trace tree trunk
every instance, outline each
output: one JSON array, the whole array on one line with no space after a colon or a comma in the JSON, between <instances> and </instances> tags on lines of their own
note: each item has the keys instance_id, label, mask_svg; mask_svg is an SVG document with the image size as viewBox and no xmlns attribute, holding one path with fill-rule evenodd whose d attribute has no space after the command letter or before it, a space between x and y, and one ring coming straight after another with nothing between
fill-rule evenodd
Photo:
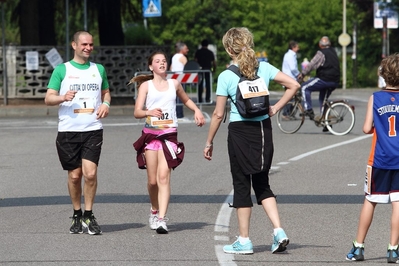
<instances>
[{"instance_id":1,"label":"tree trunk","mask_svg":"<svg viewBox=\"0 0 399 266\"><path fill-rule=\"evenodd\" d=\"M54 2L53 0L40 0L39 3L39 33L40 45L56 45L55 28L55 19L54 15L55 11Z\"/></svg>"},{"instance_id":2,"label":"tree trunk","mask_svg":"<svg viewBox=\"0 0 399 266\"><path fill-rule=\"evenodd\" d=\"M98 17L99 35L100 45L104 46L119 45L124 45L124 36L122 28L121 19L121 4L120 0L98 0Z\"/></svg>"},{"instance_id":3,"label":"tree trunk","mask_svg":"<svg viewBox=\"0 0 399 266\"><path fill-rule=\"evenodd\" d=\"M54 0L20 0L19 13L19 23L21 39L21 45L56 45L55 35L54 8Z\"/></svg>"},{"instance_id":4,"label":"tree trunk","mask_svg":"<svg viewBox=\"0 0 399 266\"><path fill-rule=\"evenodd\" d=\"M39 0L20 0L19 19L19 23L21 38L21 45L40 45L39 28L39 23L38 4Z\"/></svg>"}]
</instances>

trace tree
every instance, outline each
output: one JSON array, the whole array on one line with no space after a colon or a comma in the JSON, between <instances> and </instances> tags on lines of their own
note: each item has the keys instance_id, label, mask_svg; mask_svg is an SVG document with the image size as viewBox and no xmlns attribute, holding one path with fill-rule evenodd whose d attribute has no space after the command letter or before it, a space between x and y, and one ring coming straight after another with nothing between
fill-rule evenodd
<instances>
[{"instance_id":1,"label":"tree","mask_svg":"<svg viewBox=\"0 0 399 266\"><path fill-rule=\"evenodd\" d=\"M99 30L100 44L105 46L114 45L124 45L124 36L122 28L121 19L121 0L98 0L98 10L98 26Z\"/></svg>"},{"instance_id":2,"label":"tree","mask_svg":"<svg viewBox=\"0 0 399 266\"><path fill-rule=\"evenodd\" d=\"M56 43L55 39L54 18L54 9L53 0L20 0L19 4L17 7L17 11L19 15L18 20L20 30L21 40L21 45L55 45Z\"/></svg>"}]
</instances>

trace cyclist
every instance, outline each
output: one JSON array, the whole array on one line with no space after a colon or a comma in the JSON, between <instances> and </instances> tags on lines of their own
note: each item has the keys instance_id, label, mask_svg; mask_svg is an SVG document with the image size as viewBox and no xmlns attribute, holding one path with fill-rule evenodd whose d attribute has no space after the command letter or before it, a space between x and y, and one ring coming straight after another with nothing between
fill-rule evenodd
<instances>
[{"instance_id":1,"label":"cyclist","mask_svg":"<svg viewBox=\"0 0 399 266\"><path fill-rule=\"evenodd\" d=\"M339 60L334 48L331 46L331 42L327 36L323 36L319 41L319 45L320 49L311 60L304 70L302 70L302 77L304 77L308 74L313 70L316 70L316 77L312 78L305 82L301 84L301 89L304 101L305 115L309 116L310 119L313 120L315 115L312 108L311 93L315 91L319 91L319 97L320 111L322 106L327 90L331 88L334 89L339 86L340 76L340 69Z\"/></svg>"}]
</instances>

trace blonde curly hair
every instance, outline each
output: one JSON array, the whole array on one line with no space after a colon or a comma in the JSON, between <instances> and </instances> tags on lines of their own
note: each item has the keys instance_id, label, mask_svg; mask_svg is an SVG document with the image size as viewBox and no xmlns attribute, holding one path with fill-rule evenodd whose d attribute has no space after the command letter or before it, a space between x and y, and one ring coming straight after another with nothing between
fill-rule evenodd
<instances>
[{"instance_id":1,"label":"blonde curly hair","mask_svg":"<svg viewBox=\"0 0 399 266\"><path fill-rule=\"evenodd\" d=\"M257 69L259 65L254 49L253 34L245 27L236 27L228 30L222 38L222 42L225 49L232 59L234 59L238 64L239 69L242 75L249 79L254 79L256 75Z\"/></svg>"}]
</instances>

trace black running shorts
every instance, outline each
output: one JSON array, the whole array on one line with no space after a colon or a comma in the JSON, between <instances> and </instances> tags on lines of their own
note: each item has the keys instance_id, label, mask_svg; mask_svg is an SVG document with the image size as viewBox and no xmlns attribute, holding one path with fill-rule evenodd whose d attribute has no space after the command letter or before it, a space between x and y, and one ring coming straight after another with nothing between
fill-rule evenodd
<instances>
[{"instance_id":1,"label":"black running shorts","mask_svg":"<svg viewBox=\"0 0 399 266\"><path fill-rule=\"evenodd\" d=\"M82 166L82 159L88 160L98 165L100 157L103 140L103 129L98 130L85 132L58 132L56 140L56 146L60 162L64 170L73 170Z\"/></svg>"}]
</instances>

